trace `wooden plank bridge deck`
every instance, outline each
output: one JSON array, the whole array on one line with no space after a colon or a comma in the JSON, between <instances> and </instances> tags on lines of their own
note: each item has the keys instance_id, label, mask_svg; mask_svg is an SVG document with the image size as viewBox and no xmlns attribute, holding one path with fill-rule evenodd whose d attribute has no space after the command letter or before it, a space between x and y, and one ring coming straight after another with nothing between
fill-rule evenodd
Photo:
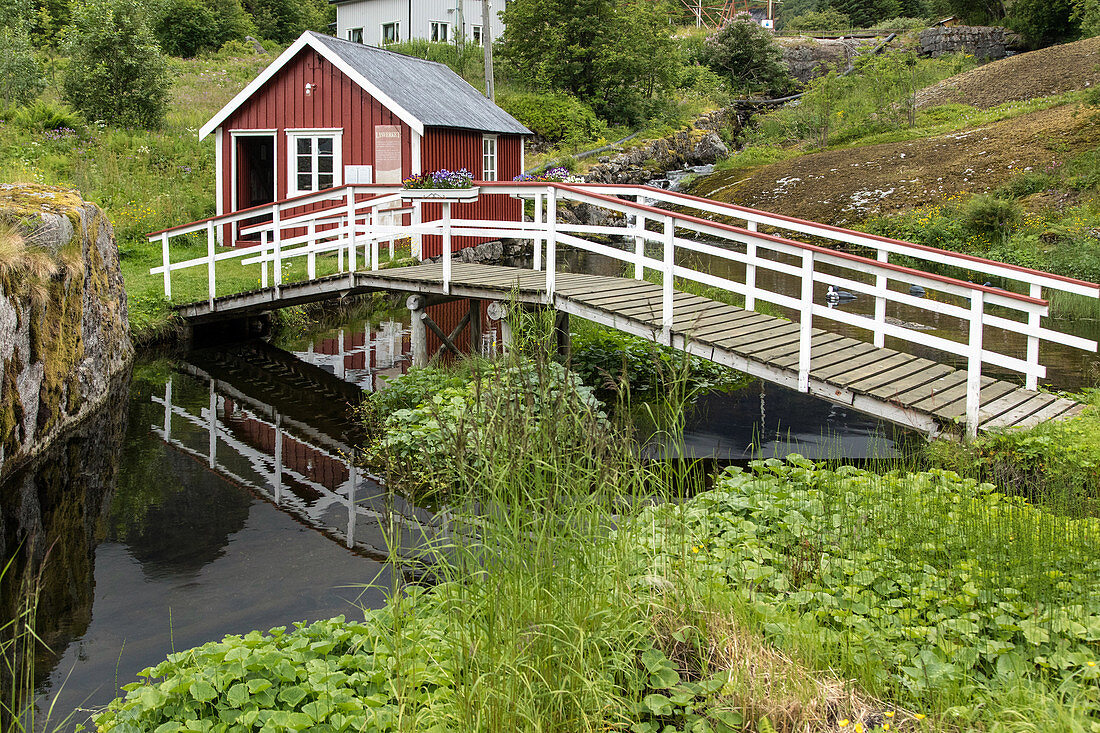
<instances>
[{"instance_id":1,"label":"wooden plank bridge deck","mask_svg":"<svg viewBox=\"0 0 1100 733\"><path fill-rule=\"evenodd\" d=\"M966 420L967 372L933 361L814 328L811 337L810 393L908 428L933 434ZM676 290L671 346L779 385L798 389L800 328L797 323ZM342 295L375 291L445 294L444 269L439 263L373 271L360 271L219 298L180 307L181 315L193 321L253 312ZM549 302L556 310L658 342L662 339L662 286L643 280L558 272L554 296ZM1079 403L983 375L979 430L1032 426L1048 420L1072 417L1085 408ZM507 300L546 305L546 272L457 262L452 265L448 296Z\"/></svg>"}]
</instances>

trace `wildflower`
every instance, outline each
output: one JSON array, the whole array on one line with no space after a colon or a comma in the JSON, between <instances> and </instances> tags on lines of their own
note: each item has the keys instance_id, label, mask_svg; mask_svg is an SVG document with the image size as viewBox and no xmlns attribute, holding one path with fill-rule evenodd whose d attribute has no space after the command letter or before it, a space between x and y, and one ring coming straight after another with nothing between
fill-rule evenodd
<instances>
[{"instance_id":1,"label":"wildflower","mask_svg":"<svg viewBox=\"0 0 1100 733\"><path fill-rule=\"evenodd\" d=\"M922 713L917 713L913 715L916 720L921 720L925 719L926 715Z\"/></svg>"},{"instance_id":2,"label":"wildflower","mask_svg":"<svg viewBox=\"0 0 1100 733\"><path fill-rule=\"evenodd\" d=\"M700 551L698 547L697 546L693 546L692 548L692 552L697 554Z\"/></svg>"},{"instance_id":3,"label":"wildflower","mask_svg":"<svg viewBox=\"0 0 1100 733\"><path fill-rule=\"evenodd\" d=\"M838 726L842 728L848 726L849 724L849 720L845 718L846 719L842 719L838 722Z\"/></svg>"},{"instance_id":4,"label":"wildflower","mask_svg":"<svg viewBox=\"0 0 1100 733\"><path fill-rule=\"evenodd\" d=\"M1094 661L1088 661L1087 664L1088 667L1096 667L1096 662Z\"/></svg>"},{"instance_id":5,"label":"wildflower","mask_svg":"<svg viewBox=\"0 0 1100 733\"><path fill-rule=\"evenodd\" d=\"M890 728L890 722L889 724L888 722L883 724L883 729L884 731L888 731Z\"/></svg>"},{"instance_id":6,"label":"wildflower","mask_svg":"<svg viewBox=\"0 0 1100 733\"><path fill-rule=\"evenodd\" d=\"M863 733L863 728L862 724L858 723L856 723L853 729L855 733Z\"/></svg>"},{"instance_id":7,"label":"wildflower","mask_svg":"<svg viewBox=\"0 0 1100 733\"><path fill-rule=\"evenodd\" d=\"M894 711L884 711L884 716L888 718L893 718L895 714Z\"/></svg>"}]
</instances>

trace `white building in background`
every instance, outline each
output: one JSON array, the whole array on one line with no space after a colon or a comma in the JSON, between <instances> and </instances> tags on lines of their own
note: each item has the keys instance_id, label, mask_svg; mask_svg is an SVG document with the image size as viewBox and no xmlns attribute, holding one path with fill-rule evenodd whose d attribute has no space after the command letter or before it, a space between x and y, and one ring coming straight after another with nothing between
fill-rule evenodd
<instances>
[{"instance_id":1,"label":"white building in background","mask_svg":"<svg viewBox=\"0 0 1100 733\"><path fill-rule=\"evenodd\" d=\"M480 45L483 37L483 0L329 0L337 6L336 37L373 46L378 46L411 40L425 40L437 42L454 42L459 34L460 2L465 41ZM490 36L495 42L505 30L499 15L507 0L491 0L490 13L491 21Z\"/></svg>"}]
</instances>

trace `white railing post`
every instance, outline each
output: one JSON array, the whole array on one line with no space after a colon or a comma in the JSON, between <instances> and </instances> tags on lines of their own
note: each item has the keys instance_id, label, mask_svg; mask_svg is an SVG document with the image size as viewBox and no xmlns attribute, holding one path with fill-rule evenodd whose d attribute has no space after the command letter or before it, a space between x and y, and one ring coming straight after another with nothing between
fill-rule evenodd
<instances>
[{"instance_id":1,"label":"white railing post","mask_svg":"<svg viewBox=\"0 0 1100 733\"><path fill-rule=\"evenodd\" d=\"M967 356L966 424L967 432L970 437L977 437L979 419L984 323L984 291L973 290L971 294L971 303L969 321L969 334Z\"/></svg>"},{"instance_id":2,"label":"white railing post","mask_svg":"<svg viewBox=\"0 0 1100 733\"><path fill-rule=\"evenodd\" d=\"M876 295L875 304L873 339L873 345L878 348L883 348L885 341L886 307L886 295ZM884 291L888 286L888 276L883 272L878 272L875 277L875 286L877 290ZM889 263L889 252L879 248L877 255L877 261L885 263Z\"/></svg>"},{"instance_id":3,"label":"white railing post","mask_svg":"<svg viewBox=\"0 0 1100 733\"><path fill-rule=\"evenodd\" d=\"M348 270L353 273L357 268L357 260L355 244L356 226L355 201L355 196L354 189L349 186L346 190L346 214L347 223L346 232L347 236L346 241L346 245L348 260Z\"/></svg>"},{"instance_id":4,"label":"white railing post","mask_svg":"<svg viewBox=\"0 0 1100 733\"><path fill-rule=\"evenodd\" d=\"M281 216L280 207L276 205L273 211L273 217L272 221L273 227L273 239L272 243L274 248L274 279L276 290L278 290L282 283L282 274L281 227Z\"/></svg>"},{"instance_id":5,"label":"white railing post","mask_svg":"<svg viewBox=\"0 0 1100 733\"><path fill-rule=\"evenodd\" d=\"M283 484L282 480L283 456L283 432L281 426L281 413L275 413L275 430L273 492L275 501L277 505L281 504Z\"/></svg>"},{"instance_id":6,"label":"white railing post","mask_svg":"<svg viewBox=\"0 0 1100 733\"><path fill-rule=\"evenodd\" d=\"M268 247L269 237L268 231L261 232L261 287L266 289L269 285L269 261L268 257L269 249Z\"/></svg>"},{"instance_id":7,"label":"white railing post","mask_svg":"<svg viewBox=\"0 0 1100 733\"><path fill-rule=\"evenodd\" d=\"M675 255L675 232L674 219L670 217L664 217L663 248L662 295L662 319L661 334L662 342L666 345L671 345L673 318Z\"/></svg>"},{"instance_id":8,"label":"white railing post","mask_svg":"<svg viewBox=\"0 0 1100 733\"><path fill-rule=\"evenodd\" d=\"M207 223L208 278L208 306L212 311L214 308L214 301L216 293L215 261L216 236L214 223L211 221Z\"/></svg>"},{"instance_id":9,"label":"white railing post","mask_svg":"<svg viewBox=\"0 0 1100 733\"><path fill-rule=\"evenodd\" d=\"M169 236L167 232L161 233L162 257L162 262L164 269L163 275L164 285L164 290L165 298L170 300L172 296L171 289L171 275L169 245Z\"/></svg>"},{"instance_id":10,"label":"white railing post","mask_svg":"<svg viewBox=\"0 0 1100 733\"><path fill-rule=\"evenodd\" d=\"M172 404L172 378L170 375L165 385L164 418L164 437L166 441L171 439Z\"/></svg>"},{"instance_id":11,"label":"white railing post","mask_svg":"<svg viewBox=\"0 0 1100 733\"><path fill-rule=\"evenodd\" d=\"M644 280L644 261L646 241L646 229L647 219L643 214L639 213L636 217L635 250L635 264L634 279L639 280Z\"/></svg>"},{"instance_id":12,"label":"white railing post","mask_svg":"<svg viewBox=\"0 0 1100 733\"><path fill-rule=\"evenodd\" d=\"M746 287L745 302L745 310L755 310L756 271L757 245L755 239L750 239L746 246L746 259L745 282ZM758 229L757 222L753 221L746 221L746 228L750 231L755 233Z\"/></svg>"},{"instance_id":13,"label":"white railing post","mask_svg":"<svg viewBox=\"0 0 1100 733\"><path fill-rule=\"evenodd\" d=\"M556 286L557 207L557 190L552 186L547 187L546 225L546 300L548 304L553 304L553 299Z\"/></svg>"},{"instance_id":14,"label":"white railing post","mask_svg":"<svg viewBox=\"0 0 1100 733\"><path fill-rule=\"evenodd\" d=\"M542 269L543 240L541 236L542 220L543 216L542 211L542 204L543 198L541 194L535 194L533 203L534 203L533 223L536 233L533 239L533 269L537 271Z\"/></svg>"},{"instance_id":15,"label":"white railing post","mask_svg":"<svg viewBox=\"0 0 1100 733\"><path fill-rule=\"evenodd\" d=\"M814 252L809 249L804 249L802 253L801 284L801 311L799 325L799 365L798 388L800 392L809 393L810 361L813 311L813 294Z\"/></svg>"},{"instance_id":16,"label":"white railing post","mask_svg":"<svg viewBox=\"0 0 1100 733\"><path fill-rule=\"evenodd\" d=\"M452 244L451 203L448 199L441 202L443 222L442 239L443 286L444 294L450 294L450 287L452 264L452 256L451 250Z\"/></svg>"},{"instance_id":17,"label":"white railing post","mask_svg":"<svg viewBox=\"0 0 1100 733\"><path fill-rule=\"evenodd\" d=\"M1029 335L1027 341L1026 359L1029 367L1039 365L1039 348L1040 338L1035 335ZM1028 314L1028 326L1030 331L1036 332L1041 327L1041 316L1038 311L1032 310ZM1029 371L1025 378L1025 387L1029 390L1038 390L1038 375ZM1042 288L1039 283L1031 283L1029 294L1031 298L1042 299Z\"/></svg>"},{"instance_id":18,"label":"white railing post","mask_svg":"<svg viewBox=\"0 0 1100 733\"><path fill-rule=\"evenodd\" d=\"M375 271L379 269L379 255L380 243L375 228L379 221L380 215L377 209L372 209L367 213L368 230L367 232L371 270Z\"/></svg>"},{"instance_id":19,"label":"white railing post","mask_svg":"<svg viewBox=\"0 0 1100 733\"><path fill-rule=\"evenodd\" d=\"M422 239L422 234L417 233L412 236L412 257L418 261L422 261L423 257ZM422 202L418 201L413 203L413 212L411 216L411 222L413 226L417 226L421 224L423 219L422 208Z\"/></svg>"},{"instance_id":20,"label":"white railing post","mask_svg":"<svg viewBox=\"0 0 1100 733\"><path fill-rule=\"evenodd\" d=\"M315 250L318 242L316 226L316 220L311 220L308 226L308 245L311 248L307 256L307 277L310 281L316 278L316 254Z\"/></svg>"}]
</instances>

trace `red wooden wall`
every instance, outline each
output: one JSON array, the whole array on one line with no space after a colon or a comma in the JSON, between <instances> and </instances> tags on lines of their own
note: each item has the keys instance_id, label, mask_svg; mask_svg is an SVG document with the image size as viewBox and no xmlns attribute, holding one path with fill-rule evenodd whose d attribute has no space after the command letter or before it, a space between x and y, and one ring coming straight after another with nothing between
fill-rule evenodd
<instances>
[{"instance_id":1,"label":"red wooden wall","mask_svg":"<svg viewBox=\"0 0 1100 733\"><path fill-rule=\"evenodd\" d=\"M233 130L275 130L276 170L276 199L287 198L289 165L286 129L343 128L341 165L374 165L374 126L379 125L400 125L402 132L403 177L419 171L412 171L412 147L413 131L394 114L315 51L306 47L222 123L222 170L217 172L223 182L221 207L224 212L233 212L233 195L238 181L232 180ZM427 127L421 146L421 171L469 169L477 180L482 177L482 131ZM452 213L454 217L496 219L517 221L522 218L522 202L505 196L485 196L476 203L453 206ZM509 181L522 172L522 136L499 134L498 139L498 180ZM425 237L423 257L433 257L441 254L441 236ZM479 243L489 238L458 237L454 243L456 249ZM425 205L424 220L430 220L440 215L440 205ZM228 225L223 232L223 241L229 243L233 235ZM288 217L308 210L303 208L283 214ZM308 97L305 93L306 83L314 85Z\"/></svg>"},{"instance_id":2,"label":"red wooden wall","mask_svg":"<svg viewBox=\"0 0 1100 733\"><path fill-rule=\"evenodd\" d=\"M476 180L481 180L483 175L482 146L483 132L446 128L428 128L425 132L422 151L423 171L428 172L444 169L455 171L464 168L471 172ZM452 205L452 216L456 218L518 221L522 220L522 202L504 195L485 196L485 192L476 203ZM498 180L508 182L522 173L522 136L499 134L498 139ZM423 257L438 257L442 251L442 238L438 236L425 236L423 243ZM454 248L459 249L496 238L455 237ZM441 206L437 204L424 205L423 220L428 221L441 216Z\"/></svg>"}]
</instances>

